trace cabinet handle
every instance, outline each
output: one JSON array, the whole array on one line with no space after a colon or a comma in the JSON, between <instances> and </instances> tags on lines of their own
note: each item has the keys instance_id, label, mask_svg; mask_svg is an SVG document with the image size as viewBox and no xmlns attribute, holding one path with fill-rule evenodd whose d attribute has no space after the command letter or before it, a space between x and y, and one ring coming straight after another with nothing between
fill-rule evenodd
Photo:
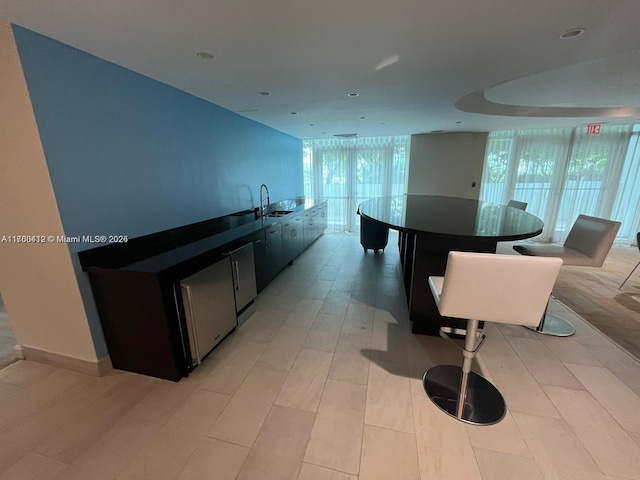
<instances>
[{"instance_id":1,"label":"cabinet handle","mask_svg":"<svg viewBox=\"0 0 640 480\"><path fill-rule=\"evenodd\" d=\"M235 283L235 287L236 291L239 291L240 289L240 283L239 272L238 261L233 261L232 264L234 268L236 281Z\"/></svg>"}]
</instances>

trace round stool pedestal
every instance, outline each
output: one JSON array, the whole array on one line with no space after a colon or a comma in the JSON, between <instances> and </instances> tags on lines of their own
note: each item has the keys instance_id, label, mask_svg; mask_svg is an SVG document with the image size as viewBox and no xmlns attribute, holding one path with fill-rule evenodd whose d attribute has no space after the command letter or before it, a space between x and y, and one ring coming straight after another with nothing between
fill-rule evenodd
<instances>
[{"instance_id":1,"label":"round stool pedestal","mask_svg":"<svg viewBox=\"0 0 640 480\"><path fill-rule=\"evenodd\" d=\"M457 416L457 409L462 373L461 367L450 365L440 365L431 368L423 377L423 385L426 393L436 406L449 415L463 422L475 425L491 425L497 423L503 419L506 413L506 404L500 392L488 380L473 372L469 372L466 397L463 411L461 416Z\"/></svg>"}]
</instances>

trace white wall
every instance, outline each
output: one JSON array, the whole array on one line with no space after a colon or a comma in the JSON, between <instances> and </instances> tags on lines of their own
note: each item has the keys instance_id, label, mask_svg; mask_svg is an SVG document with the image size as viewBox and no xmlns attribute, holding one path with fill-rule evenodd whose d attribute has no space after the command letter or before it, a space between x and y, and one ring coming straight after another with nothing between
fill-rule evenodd
<instances>
[{"instance_id":1,"label":"white wall","mask_svg":"<svg viewBox=\"0 0 640 480\"><path fill-rule=\"evenodd\" d=\"M0 24L0 209L0 287L18 344L24 348L25 357L29 359L29 352L41 353L97 364L97 357L68 248L65 243L12 243L12 236L26 235L63 236L64 232L31 103L11 27L5 23Z\"/></svg>"},{"instance_id":2,"label":"white wall","mask_svg":"<svg viewBox=\"0 0 640 480\"><path fill-rule=\"evenodd\" d=\"M408 194L422 194L452 196L466 198L479 199L480 187L487 138L488 134L484 132L478 133L462 132L460 133L423 134L411 136Z\"/></svg>"}]
</instances>

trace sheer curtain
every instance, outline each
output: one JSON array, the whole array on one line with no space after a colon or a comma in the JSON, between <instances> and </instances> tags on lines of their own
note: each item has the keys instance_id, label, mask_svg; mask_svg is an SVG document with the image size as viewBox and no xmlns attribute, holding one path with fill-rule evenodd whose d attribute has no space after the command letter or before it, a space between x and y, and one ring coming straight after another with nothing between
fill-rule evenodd
<instances>
[{"instance_id":1,"label":"sheer curtain","mask_svg":"<svg viewBox=\"0 0 640 480\"><path fill-rule=\"evenodd\" d=\"M547 129L543 130L496 132L490 134L481 188L481 199L492 203L505 204L511 199L528 202L527 210L541 218L546 226L554 224L563 180L563 176L555 173L562 172L565 168L572 133L571 129ZM546 228L541 235L535 239L542 241L549 241L553 233Z\"/></svg>"},{"instance_id":2,"label":"sheer curtain","mask_svg":"<svg viewBox=\"0 0 640 480\"><path fill-rule=\"evenodd\" d=\"M618 190L630 136L631 126L604 126L600 135L588 135L583 127L575 130L567 167L558 215L555 225L554 240L564 241L571 226L580 213L606 218L613 218L613 208Z\"/></svg>"},{"instance_id":3,"label":"sheer curtain","mask_svg":"<svg viewBox=\"0 0 640 480\"><path fill-rule=\"evenodd\" d=\"M618 236L624 243L637 245L636 235L640 227L640 125L635 125L633 129L624 163L620 181L613 209L612 218L622 223Z\"/></svg>"},{"instance_id":4,"label":"sheer curtain","mask_svg":"<svg viewBox=\"0 0 640 480\"><path fill-rule=\"evenodd\" d=\"M586 128L495 132L490 134L485 162L481 194L482 200L494 203L507 203L510 198L529 203L526 210L538 216L545 222L544 232L535 240L563 242L579 213L614 219L624 216L627 229L619 233L617 242L630 244L638 228L639 219L636 213L640 191L640 182L637 177L640 160L632 154L631 126L603 126L601 135L587 135ZM629 211L633 203L634 212Z\"/></svg>"},{"instance_id":5,"label":"sheer curtain","mask_svg":"<svg viewBox=\"0 0 640 480\"><path fill-rule=\"evenodd\" d=\"M402 194L406 193L409 151L409 136L395 136L393 137L371 137L348 139L333 139L305 140L303 144L304 154L305 196L309 198L319 198L328 200L328 226L335 231L355 231L359 224L359 218L356 214L357 206L366 199L382 196Z\"/></svg>"}]
</instances>

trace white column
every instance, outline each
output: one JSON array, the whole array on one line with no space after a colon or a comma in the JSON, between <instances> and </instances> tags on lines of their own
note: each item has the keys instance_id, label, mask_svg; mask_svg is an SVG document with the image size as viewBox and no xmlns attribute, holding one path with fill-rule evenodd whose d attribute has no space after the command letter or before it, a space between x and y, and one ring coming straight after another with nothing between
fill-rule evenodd
<instances>
[{"instance_id":1,"label":"white column","mask_svg":"<svg viewBox=\"0 0 640 480\"><path fill-rule=\"evenodd\" d=\"M0 22L0 274L0 287L15 335L25 357L92 373L100 373L99 365L68 247L64 242L56 242L56 237L65 235L21 64L11 26ZM51 238L43 243L16 243L20 236L42 236Z\"/></svg>"},{"instance_id":2,"label":"white column","mask_svg":"<svg viewBox=\"0 0 640 480\"><path fill-rule=\"evenodd\" d=\"M475 133L469 132L453 132L437 134L420 134L411 136L408 194L416 194L439 195L475 199L479 199L481 178L483 168L486 144L488 134L484 132Z\"/></svg>"}]
</instances>

